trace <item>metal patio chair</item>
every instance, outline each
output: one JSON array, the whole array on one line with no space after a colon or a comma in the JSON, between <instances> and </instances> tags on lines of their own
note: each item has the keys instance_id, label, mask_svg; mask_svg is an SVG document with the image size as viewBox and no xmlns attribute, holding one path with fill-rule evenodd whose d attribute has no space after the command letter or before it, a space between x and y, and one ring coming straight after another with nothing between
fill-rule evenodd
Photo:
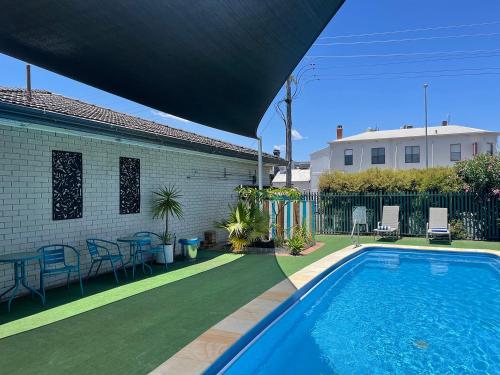
<instances>
[{"instance_id":1,"label":"metal patio chair","mask_svg":"<svg viewBox=\"0 0 500 375\"><path fill-rule=\"evenodd\" d=\"M118 243L101 239L93 238L86 240L88 250L91 257L91 265L87 275L87 279L90 277L94 264L98 263L94 276L96 276L103 262L109 262L112 268L116 283L119 284L119 281L116 269L117 269L116 264L121 262L121 267L123 270L126 278L128 277L123 256L120 247Z\"/></svg>"},{"instance_id":2,"label":"metal patio chair","mask_svg":"<svg viewBox=\"0 0 500 375\"><path fill-rule=\"evenodd\" d=\"M67 274L67 285L69 289L70 276L72 272L78 273L78 275L80 286L81 294L83 297L83 287L80 269L80 254L74 247L67 245L56 244L54 245L48 245L41 247L37 250L41 254L40 261L40 291L43 297L43 302L45 305L45 289L44 280L45 276L63 274ZM66 251L70 251L74 253L76 257L76 264L68 264L66 260Z\"/></svg>"},{"instance_id":3,"label":"metal patio chair","mask_svg":"<svg viewBox=\"0 0 500 375\"><path fill-rule=\"evenodd\" d=\"M138 232L133 235L136 236L149 236L151 240L149 244L142 246L138 249L138 253L141 253L141 255L147 255L147 254L151 255L151 259L150 263L152 266L154 255L158 254L163 253L162 241L161 236L153 232L144 231L142 232ZM175 248L176 236L177 235L173 234L172 238L173 252L175 256ZM165 269L168 269L168 264L165 258ZM144 256L141 257L143 264L144 262Z\"/></svg>"}]
</instances>

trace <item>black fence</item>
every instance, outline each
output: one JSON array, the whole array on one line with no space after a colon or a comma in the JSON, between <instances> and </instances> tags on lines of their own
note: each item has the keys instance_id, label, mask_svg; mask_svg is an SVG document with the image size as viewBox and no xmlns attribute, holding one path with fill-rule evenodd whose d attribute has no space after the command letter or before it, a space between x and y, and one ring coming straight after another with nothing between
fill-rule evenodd
<instances>
[{"instance_id":1,"label":"black fence","mask_svg":"<svg viewBox=\"0 0 500 375\"><path fill-rule=\"evenodd\" d=\"M493 198L480 198L474 193L467 192L453 193L415 193L411 192L395 193L379 193L350 194L314 193L306 194L306 199L313 200L316 204L316 212L315 223L318 234L335 234L350 233L352 229L352 211L355 206L365 206L367 210L367 219L368 225L364 229L371 233L381 219L383 205L396 205L400 207L399 215L401 234L409 236L424 236L426 229L430 207L448 207L448 221L457 227L463 228L466 238L481 240L500 240L500 200Z\"/></svg>"}]
</instances>

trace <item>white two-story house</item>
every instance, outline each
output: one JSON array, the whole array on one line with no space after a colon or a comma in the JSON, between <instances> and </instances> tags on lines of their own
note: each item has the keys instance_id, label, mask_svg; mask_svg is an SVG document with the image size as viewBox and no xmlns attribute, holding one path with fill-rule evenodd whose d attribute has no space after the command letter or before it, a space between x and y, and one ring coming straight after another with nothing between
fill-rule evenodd
<instances>
[{"instance_id":1,"label":"white two-story house","mask_svg":"<svg viewBox=\"0 0 500 375\"><path fill-rule=\"evenodd\" d=\"M449 125L444 120L441 126L428 127L427 136L427 149L426 145L425 128L417 128L410 126L404 126L400 129L379 131L371 130L352 136L343 138L343 129L340 124L337 128L337 139L329 142L328 146L311 154L311 191L317 191L319 177L323 172L336 170L348 172L356 172L375 167L399 169L426 168L426 149L427 150L428 167L449 166L458 161L468 159L479 153L494 153L497 149L497 142L500 132L489 131L480 129L456 125Z\"/></svg>"}]
</instances>

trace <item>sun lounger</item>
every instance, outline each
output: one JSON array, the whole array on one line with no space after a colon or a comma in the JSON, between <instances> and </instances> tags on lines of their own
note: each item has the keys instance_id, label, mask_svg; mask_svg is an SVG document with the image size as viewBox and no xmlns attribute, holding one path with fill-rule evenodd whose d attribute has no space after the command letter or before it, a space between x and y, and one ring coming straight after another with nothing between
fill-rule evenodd
<instances>
[{"instance_id":1,"label":"sun lounger","mask_svg":"<svg viewBox=\"0 0 500 375\"><path fill-rule=\"evenodd\" d=\"M383 237L399 238L400 234L399 217L399 206L383 206L382 221L378 222L377 228L374 229L374 234Z\"/></svg>"},{"instance_id":2,"label":"sun lounger","mask_svg":"<svg viewBox=\"0 0 500 375\"><path fill-rule=\"evenodd\" d=\"M448 215L447 208L433 208L435 207L429 209L429 221L427 224L427 229L426 236L429 241L433 239L446 239L451 243L451 235L450 226L448 222Z\"/></svg>"}]
</instances>

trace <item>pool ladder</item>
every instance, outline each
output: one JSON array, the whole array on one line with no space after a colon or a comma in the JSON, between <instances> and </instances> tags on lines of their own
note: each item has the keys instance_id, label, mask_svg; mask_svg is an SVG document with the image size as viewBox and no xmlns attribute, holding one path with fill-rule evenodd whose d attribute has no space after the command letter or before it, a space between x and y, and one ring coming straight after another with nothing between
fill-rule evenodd
<instances>
[{"instance_id":1,"label":"pool ladder","mask_svg":"<svg viewBox=\"0 0 500 375\"><path fill-rule=\"evenodd\" d=\"M357 220L354 220L350 238L353 243L355 247L357 247L361 246L359 239L360 238L360 234L359 225L357 222ZM355 233L354 233L357 228L356 239L353 237L355 237Z\"/></svg>"}]
</instances>

